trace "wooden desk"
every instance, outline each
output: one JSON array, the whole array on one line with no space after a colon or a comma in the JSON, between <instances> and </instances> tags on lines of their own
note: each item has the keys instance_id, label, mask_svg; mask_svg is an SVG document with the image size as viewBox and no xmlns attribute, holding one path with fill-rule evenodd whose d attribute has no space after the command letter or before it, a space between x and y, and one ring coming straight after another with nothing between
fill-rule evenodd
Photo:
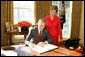
<instances>
[{"instance_id":1,"label":"wooden desk","mask_svg":"<svg viewBox=\"0 0 85 57\"><path fill-rule=\"evenodd\" d=\"M51 51L45 52L47 53L40 54L34 51L32 51L32 54L35 56L82 56L82 54L77 52L76 51L67 49L68 48L59 47L59 48Z\"/></svg>"},{"instance_id":2,"label":"wooden desk","mask_svg":"<svg viewBox=\"0 0 85 57\"><path fill-rule=\"evenodd\" d=\"M74 50L70 50L66 48L60 47L58 48L60 49L56 49L52 51L57 52L70 56L81 56L82 54L77 52Z\"/></svg>"},{"instance_id":3,"label":"wooden desk","mask_svg":"<svg viewBox=\"0 0 85 57\"><path fill-rule=\"evenodd\" d=\"M50 51L45 53L44 53L39 56L69 56L58 52Z\"/></svg>"}]
</instances>

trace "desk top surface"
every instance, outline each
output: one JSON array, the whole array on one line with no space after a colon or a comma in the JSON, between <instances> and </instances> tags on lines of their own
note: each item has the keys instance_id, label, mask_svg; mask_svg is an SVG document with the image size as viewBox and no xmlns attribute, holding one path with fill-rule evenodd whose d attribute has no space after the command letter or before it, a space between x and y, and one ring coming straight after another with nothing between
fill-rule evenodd
<instances>
[{"instance_id":1,"label":"desk top surface","mask_svg":"<svg viewBox=\"0 0 85 57\"><path fill-rule=\"evenodd\" d=\"M32 51L33 55L38 56L81 56L82 54L77 52L74 50L70 50L66 48L60 47L57 49L55 49L51 51L46 52L42 54L39 54L33 51L33 53Z\"/></svg>"}]
</instances>

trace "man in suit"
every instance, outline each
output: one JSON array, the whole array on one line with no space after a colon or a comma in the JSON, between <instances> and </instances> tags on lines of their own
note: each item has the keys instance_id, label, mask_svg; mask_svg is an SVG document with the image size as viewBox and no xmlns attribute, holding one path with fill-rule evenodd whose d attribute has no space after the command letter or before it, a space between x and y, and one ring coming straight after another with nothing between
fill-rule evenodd
<instances>
[{"instance_id":1,"label":"man in suit","mask_svg":"<svg viewBox=\"0 0 85 57\"><path fill-rule=\"evenodd\" d=\"M18 56L32 56L32 51L31 53L30 47L34 47L35 45L44 46L45 44L52 43L52 41L49 35L47 30L45 28L45 20L42 18L38 20L38 27L35 28L31 30L30 34L29 32L25 40L25 45L29 45L27 46L22 46L17 49L17 52Z\"/></svg>"},{"instance_id":2,"label":"man in suit","mask_svg":"<svg viewBox=\"0 0 85 57\"><path fill-rule=\"evenodd\" d=\"M45 22L44 18L42 18L38 20L38 27L34 29L32 29L29 35L26 40L27 41L29 42L25 44L27 45L37 45L35 44L42 46L43 46L48 43L52 43L52 41L47 30L45 28Z\"/></svg>"}]
</instances>

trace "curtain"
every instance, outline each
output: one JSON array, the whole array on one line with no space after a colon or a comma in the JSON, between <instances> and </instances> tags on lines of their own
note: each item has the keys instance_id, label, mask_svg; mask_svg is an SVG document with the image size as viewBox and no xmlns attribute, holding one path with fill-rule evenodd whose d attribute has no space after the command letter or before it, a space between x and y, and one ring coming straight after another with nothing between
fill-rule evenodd
<instances>
[{"instance_id":1,"label":"curtain","mask_svg":"<svg viewBox=\"0 0 85 57\"><path fill-rule=\"evenodd\" d=\"M79 38L80 26L81 15L81 11L82 1L73 1L72 8L72 20L71 33L71 38Z\"/></svg>"},{"instance_id":2,"label":"curtain","mask_svg":"<svg viewBox=\"0 0 85 57\"><path fill-rule=\"evenodd\" d=\"M1 1L1 46L10 45L11 39L10 35L11 37L10 33L7 33L6 30L6 25L5 27L6 22L14 23L13 22L13 2L11 1Z\"/></svg>"},{"instance_id":3,"label":"curtain","mask_svg":"<svg viewBox=\"0 0 85 57\"><path fill-rule=\"evenodd\" d=\"M49 8L52 4L52 1L36 1L35 4L35 15L36 23L37 23L39 18L45 17L48 13L49 12Z\"/></svg>"}]
</instances>

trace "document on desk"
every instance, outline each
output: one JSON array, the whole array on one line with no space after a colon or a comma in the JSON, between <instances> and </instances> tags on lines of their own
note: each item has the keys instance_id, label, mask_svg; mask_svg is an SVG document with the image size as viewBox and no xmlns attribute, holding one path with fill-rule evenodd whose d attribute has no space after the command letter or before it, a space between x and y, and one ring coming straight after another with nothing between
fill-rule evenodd
<instances>
[{"instance_id":1,"label":"document on desk","mask_svg":"<svg viewBox=\"0 0 85 57\"><path fill-rule=\"evenodd\" d=\"M46 44L46 45L42 47L43 46L39 46L37 45L33 48L31 49L41 54L42 53L52 50L57 48L59 47L51 44Z\"/></svg>"}]
</instances>

